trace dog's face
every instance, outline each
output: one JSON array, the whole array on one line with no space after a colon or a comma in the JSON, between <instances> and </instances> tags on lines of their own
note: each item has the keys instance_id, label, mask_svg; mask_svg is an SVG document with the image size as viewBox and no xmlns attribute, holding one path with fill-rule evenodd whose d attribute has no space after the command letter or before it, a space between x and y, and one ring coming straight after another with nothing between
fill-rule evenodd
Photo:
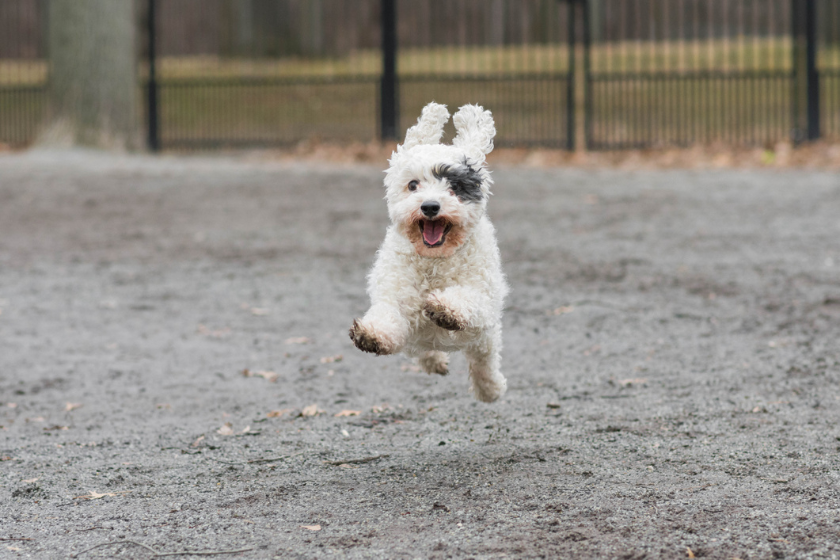
<instances>
[{"instance_id":1,"label":"dog's face","mask_svg":"<svg viewBox=\"0 0 840 560\"><path fill-rule=\"evenodd\" d=\"M489 173L484 166L484 157L492 148L492 139L495 132L491 114L479 107L469 105L461 108L455 117L457 136L452 145L438 144L444 125L449 116L444 106L432 103L425 108L417 125L408 130L405 142L392 156L385 180L390 218L400 233L410 241L419 255L426 257L447 257L452 255L465 241L484 213L492 182Z\"/></svg>"}]
</instances>

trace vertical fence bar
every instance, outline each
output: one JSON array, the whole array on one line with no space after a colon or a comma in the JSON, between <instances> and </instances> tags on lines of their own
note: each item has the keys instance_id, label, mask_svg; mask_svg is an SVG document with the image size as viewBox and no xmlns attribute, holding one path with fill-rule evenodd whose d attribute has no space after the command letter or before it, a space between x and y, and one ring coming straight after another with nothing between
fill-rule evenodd
<instances>
[{"instance_id":1,"label":"vertical fence bar","mask_svg":"<svg viewBox=\"0 0 840 560\"><path fill-rule=\"evenodd\" d=\"M816 63L817 51L816 0L805 0L806 6L805 10L806 54L807 98L807 140L817 140L820 136L819 99L819 76Z\"/></svg>"},{"instance_id":2,"label":"vertical fence bar","mask_svg":"<svg viewBox=\"0 0 840 560\"><path fill-rule=\"evenodd\" d=\"M398 113L396 57L397 49L397 31L396 0L381 0L382 64L383 62L380 92L381 140L396 140L398 127Z\"/></svg>"},{"instance_id":3,"label":"vertical fence bar","mask_svg":"<svg viewBox=\"0 0 840 560\"><path fill-rule=\"evenodd\" d=\"M591 70L591 31L590 4L589 0L583 0L583 39L584 57L583 61L584 71L584 127L585 149L589 150L592 149L592 120L593 116L592 105L592 96L593 92Z\"/></svg>"},{"instance_id":4,"label":"vertical fence bar","mask_svg":"<svg viewBox=\"0 0 840 560\"><path fill-rule=\"evenodd\" d=\"M576 124L575 113L575 80L576 35L575 31L576 13L576 6L578 2L575 0L568 0L567 5L567 37L569 53L567 76L566 122L567 126L567 150L573 151L575 147Z\"/></svg>"},{"instance_id":5,"label":"vertical fence bar","mask_svg":"<svg viewBox=\"0 0 840 560\"><path fill-rule=\"evenodd\" d=\"M158 124L159 120L158 109L158 87L156 73L156 6L157 0L148 0L148 14L147 29L148 51L148 74L147 97L148 141L148 147L150 151L155 152L159 151L160 147L160 142Z\"/></svg>"}]
</instances>

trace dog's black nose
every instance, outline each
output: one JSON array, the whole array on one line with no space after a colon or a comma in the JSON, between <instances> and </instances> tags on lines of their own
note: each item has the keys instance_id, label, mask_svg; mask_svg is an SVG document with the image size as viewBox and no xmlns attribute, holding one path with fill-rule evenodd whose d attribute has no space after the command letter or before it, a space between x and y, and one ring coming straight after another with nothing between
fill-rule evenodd
<instances>
[{"instance_id":1,"label":"dog's black nose","mask_svg":"<svg viewBox=\"0 0 840 560\"><path fill-rule=\"evenodd\" d=\"M431 218L437 215L440 209L440 203L433 201L426 201L422 203L420 208L423 214L428 217Z\"/></svg>"}]
</instances>

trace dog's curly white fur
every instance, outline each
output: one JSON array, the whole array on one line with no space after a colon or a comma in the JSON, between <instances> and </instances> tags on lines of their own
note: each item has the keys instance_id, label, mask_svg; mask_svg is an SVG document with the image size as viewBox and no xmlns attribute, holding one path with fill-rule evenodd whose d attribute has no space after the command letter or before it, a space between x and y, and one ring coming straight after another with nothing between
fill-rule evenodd
<instances>
[{"instance_id":1,"label":"dog's curly white fur","mask_svg":"<svg viewBox=\"0 0 840 560\"><path fill-rule=\"evenodd\" d=\"M380 355L402 352L416 358L424 371L445 375L448 371L448 352L462 350L468 358L471 387L476 398L487 403L497 400L506 391L506 381L500 370L502 308L508 287L503 274L494 228L485 212L492 180L485 162L486 155L492 151L495 128L491 112L475 105L464 105L453 117L457 134L452 145L440 144L444 126L450 116L444 104L430 103L423 110L417 124L408 130L404 142L392 155L385 179L386 197L391 222L367 282L372 305L363 318L355 320L349 335L359 349Z\"/></svg>"}]
</instances>

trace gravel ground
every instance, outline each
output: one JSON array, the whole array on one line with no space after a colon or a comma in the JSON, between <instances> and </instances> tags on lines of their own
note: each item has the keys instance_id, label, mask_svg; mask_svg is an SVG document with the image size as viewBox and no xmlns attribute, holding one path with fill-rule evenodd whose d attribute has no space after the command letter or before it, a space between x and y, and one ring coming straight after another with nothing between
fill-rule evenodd
<instances>
[{"instance_id":1,"label":"gravel ground","mask_svg":"<svg viewBox=\"0 0 840 560\"><path fill-rule=\"evenodd\" d=\"M252 549L218 558L799 558L840 556L840 324L840 176L806 171L642 171L500 168L490 206L512 290L506 309L504 367L510 390L501 402L485 406L469 397L464 357L456 356L450 377L427 377L402 357L372 357L353 349L346 329L366 308L365 277L387 222L379 167L249 162L229 158L110 156L81 152L34 152L0 157L0 558L152 558L152 551L128 542L84 552L93 545L131 540L161 552Z\"/></svg>"}]
</instances>

